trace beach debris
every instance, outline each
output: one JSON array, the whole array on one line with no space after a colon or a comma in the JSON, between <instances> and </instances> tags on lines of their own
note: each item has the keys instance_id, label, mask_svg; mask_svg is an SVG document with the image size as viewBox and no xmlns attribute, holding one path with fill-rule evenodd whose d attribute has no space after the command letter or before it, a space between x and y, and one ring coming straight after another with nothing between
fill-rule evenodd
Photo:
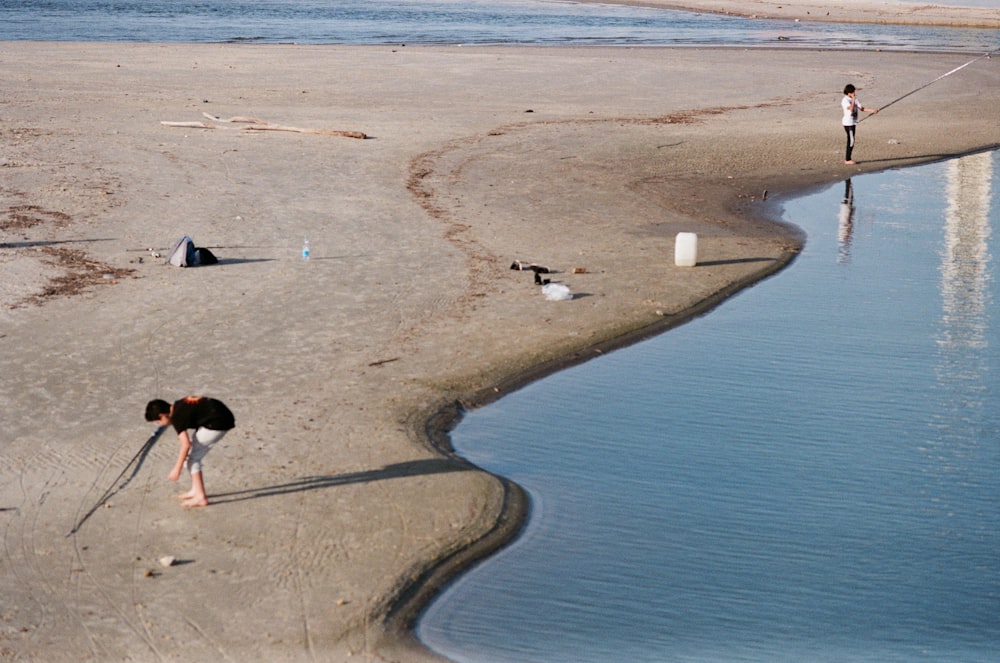
<instances>
[{"instance_id":1,"label":"beach debris","mask_svg":"<svg viewBox=\"0 0 1000 663\"><path fill-rule=\"evenodd\" d=\"M546 299L550 301L562 301L571 300L573 297L569 287L560 283L547 282L542 285L542 292Z\"/></svg>"},{"instance_id":2,"label":"beach debris","mask_svg":"<svg viewBox=\"0 0 1000 663\"><path fill-rule=\"evenodd\" d=\"M675 245L675 265L681 267L693 267L697 264L698 242L698 237L696 233L688 232L680 232L676 234Z\"/></svg>"},{"instance_id":3,"label":"beach debris","mask_svg":"<svg viewBox=\"0 0 1000 663\"><path fill-rule=\"evenodd\" d=\"M37 292L11 304L11 309L31 305L40 306L52 299L77 295L101 285L112 285L123 279L134 275L134 270L129 268L119 268L91 259L81 250L52 246L41 246L34 249L41 261L62 271L61 275L49 278L43 287ZM113 279L106 278L105 274L113 274Z\"/></svg>"},{"instance_id":4,"label":"beach debris","mask_svg":"<svg viewBox=\"0 0 1000 663\"><path fill-rule=\"evenodd\" d=\"M171 555L167 555L159 558L158 563L163 567L169 567L173 566L176 562L176 558Z\"/></svg>"},{"instance_id":5,"label":"beach debris","mask_svg":"<svg viewBox=\"0 0 1000 663\"><path fill-rule=\"evenodd\" d=\"M214 123L231 124L240 124L244 130L269 131L280 131L354 138L366 140L367 136L364 132L351 131L302 128L271 123L257 118L244 116L236 116L228 118L224 118L206 113L201 114L211 122L199 121L160 121L161 125L172 127L208 129L223 129L228 128Z\"/></svg>"},{"instance_id":6,"label":"beach debris","mask_svg":"<svg viewBox=\"0 0 1000 663\"><path fill-rule=\"evenodd\" d=\"M565 301L574 298L569 287L563 284L557 282L553 282L549 279L542 279L537 271L534 276L535 284L541 286L542 293L548 301Z\"/></svg>"},{"instance_id":7,"label":"beach debris","mask_svg":"<svg viewBox=\"0 0 1000 663\"><path fill-rule=\"evenodd\" d=\"M510 267L511 270L528 271L534 271L536 274L541 273L547 274L551 272L550 268L540 265L534 263L530 263L525 261L515 260Z\"/></svg>"},{"instance_id":8,"label":"beach debris","mask_svg":"<svg viewBox=\"0 0 1000 663\"><path fill-rule=\"evenodd\" d=\"M306 129L288 126L269 124L252 125L244 127L245 130L269 131L282 131L321 135L345 137L359 139L366 139L367 135L362 132L354 131L311 129Z\"/></svg>"},{"instance_id":9,"label":"beach debris","mask_svg":"<svg viewBox=\"0 0 1000 663\"><path fill-rule=\"evenodd\" d=\"M547 267L525 261L515 260L510 267L511 270L523 271L533 271L534 283L541 287L543 295L550 301L561 301L574 298L568 286L560 283L554 283L548 278L543 279L540 274L550 274L554 271ZM574 273L586 273L586 268L574 268Z\"/></svg>"},{"instance_id":10,"label":"beach debris","mask_svg":"<svg viewBox=\"0 0 1000 663\"><path fill-rule=\"evenodd\" d=\"M204 122L196 121L161 121L161 125L173 127L188 128L214 129L219 128L214 125L211 125Z\"/></svg>"},{"instance_id":11,"label":"beach debris","mask_svg":"<svg viewBox=\"0 0 1000 663\"><path fill-rule=\"evenodd\" d=\"M251 124L260 123L267 123L257 118L248 116L236 116L224 119L218 116L212 115L204 111L201 116L213 121L229 123L247 123Z\"/></svg>"},{"instance_id":12,"label":"beach debris","mask_svg":"<svg viewBox=\"0 0 1000 663\"><path fill-rule=\"evenodd\" d=\"M151 569L146 569L143 574L145 578L153 578L158 576L161 574Z\"/></svg>"}]
</instances>

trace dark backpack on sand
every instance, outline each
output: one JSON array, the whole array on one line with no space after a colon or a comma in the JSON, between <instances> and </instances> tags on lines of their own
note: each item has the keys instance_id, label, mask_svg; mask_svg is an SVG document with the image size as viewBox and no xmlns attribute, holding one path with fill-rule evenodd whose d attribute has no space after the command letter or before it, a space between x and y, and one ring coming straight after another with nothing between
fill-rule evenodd
<instances>
[{"instance_id":1,"label":"dark backpack on sand","mask_svg":"<svg viewBox=\"0 0 1000 663\"><path fill-rule=\"evenodd\" d=\"M194 250L195 256L193 264L196 265L213 265L219 262L217 257L207 248L201 247Z\"/></svg>"}]
</instances>

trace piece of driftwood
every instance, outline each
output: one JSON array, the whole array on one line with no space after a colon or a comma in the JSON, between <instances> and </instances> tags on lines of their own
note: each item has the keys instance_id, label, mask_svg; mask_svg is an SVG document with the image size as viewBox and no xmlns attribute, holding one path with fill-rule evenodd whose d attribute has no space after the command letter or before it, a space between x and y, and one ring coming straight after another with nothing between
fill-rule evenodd
<instances>
[{"instance_id":1,"label":"piece of driftwood","mask_svg":"<svg viewBox=\"0 0 1000 663\"><path fill-rule=\"evenodd\" d=\"M215 122L235 124L242 124L244 130L270 131L282 131L363 139L368 137L364 132L301 128L274 124L253 117L237 116L224 119L207 113L202 113L204 117ZM173 127L211 129L224 128L217 125L199 121L183 122L161 121L162 125Z\"/></svg>"},{"instance_id":2,"label":"piece of driftwood","mask_svg":"<svg viewBox=\"0 0 1000 663\"><path fill-rule=\"evenodd\" d=\"M161 121L161 125L173 127L193 128L210 129L215 129L218 127L202 122L193 121L191 122L183 122Z\"/></svg>"},{"instance_id":3,"label":"piece of driftwood","mask_svg":"<svg viewBox=\"0 0 1000 663\"><path fill-rule=\"evenodd\" d=\"M203 111L202 115L208 119L219 122L234 123L249 123L254 124L267 123L256 118L244 116L237 116L224 119L220 117L212 115Z\"/></svg>"},{"instance_id":4,"label":"piece of driftwood","mask_svg":"<svg viewBox=\"0 0 1000 663\"><path fill-rule=\"evenodd\" d=\"M345 137L363 139L367 137L365 133L354 131L346 131L315 129L309 129L263 123L261 124L250 124L244 127L245 130L270 131L281 131Z\"/></svg>"}]
</instances>

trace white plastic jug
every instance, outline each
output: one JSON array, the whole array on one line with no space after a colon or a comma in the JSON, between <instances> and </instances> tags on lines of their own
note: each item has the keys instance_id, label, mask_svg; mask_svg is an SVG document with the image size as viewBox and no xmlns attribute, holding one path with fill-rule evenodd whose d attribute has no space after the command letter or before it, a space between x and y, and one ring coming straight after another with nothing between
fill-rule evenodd
<instances>
[{"instance_id":1,"label":"white plastic jug","mask_svg":"<svg viewBox=\"0 0 1000 663\"><path fill-rule=\"evenodd\" d=\"M697 233L681 232L676 235L675 246L675 265L682 267L692 267L696 265L697 261Z\"/></svg>"}]
</instances>

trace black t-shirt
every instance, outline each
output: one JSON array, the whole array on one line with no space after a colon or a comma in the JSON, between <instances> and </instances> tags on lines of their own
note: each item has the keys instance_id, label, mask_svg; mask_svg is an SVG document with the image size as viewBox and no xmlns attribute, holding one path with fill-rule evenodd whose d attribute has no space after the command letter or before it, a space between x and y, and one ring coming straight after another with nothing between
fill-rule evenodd
<instances>
[{"instance_id":1,"label":"black t-shirt","mask_svg":"<svg viewBox=\"0 0 1000 663\"><path fill-rule=\"evenodd\" d=\"M212 398L190 396L174 402L171 417L171 423L178 433L189 429L206 428L212 430L229 430L235 427L234 415L221 401Z\"/></svg>"}]
</instances>

